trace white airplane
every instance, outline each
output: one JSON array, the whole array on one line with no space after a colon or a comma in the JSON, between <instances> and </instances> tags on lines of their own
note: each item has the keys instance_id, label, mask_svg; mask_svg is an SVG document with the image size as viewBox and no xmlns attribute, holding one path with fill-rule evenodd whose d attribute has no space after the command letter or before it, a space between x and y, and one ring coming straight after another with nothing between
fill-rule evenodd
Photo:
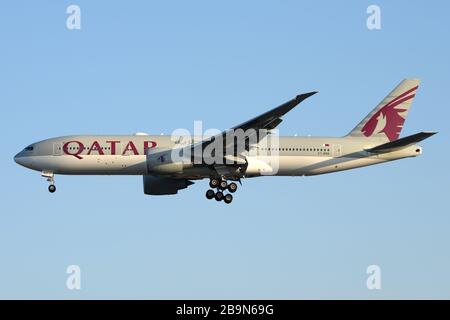
<instances>
[{"instance_id":1,"label":"white airplane","mask_svg":"<svg viewBox=\"0 0 450 320\"><path fill-rule=\"evenodd\" d=\"M241 179L266 175L287 176L307 176L327 173L367 166L420 155L423 150L417 143L431 136L437 132L422 132L401 138L399 136L420 81L416 79L405 79L345 137L315 137L277 136L273 131L282 121L281 117L315 92L302 94L274 109L217 135L207 137L189 136L164 136L139 133L134 135L78 135L53 138L31 144L15 156L14 160L20 165L40 172L50 183L48 190L52 193L56 190L54 183L54 174L81 175L143 175L144 193L150 195L163 195L174 194L192 184L194 180L209 179L210 188L206 193L207 198L230 203ZM238 132L245 132L244 136L236 137Z\"/></svg>"}]
</instances>

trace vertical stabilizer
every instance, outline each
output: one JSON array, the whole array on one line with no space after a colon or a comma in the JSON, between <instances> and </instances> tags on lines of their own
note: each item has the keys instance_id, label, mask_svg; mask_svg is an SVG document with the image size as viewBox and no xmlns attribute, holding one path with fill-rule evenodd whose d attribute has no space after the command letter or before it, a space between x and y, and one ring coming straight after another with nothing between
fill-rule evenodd
<instances>
[{"instance_id":1,"label":"vertical stabilizer","mask_svg":"<svg viewBox=\"0 0 450 320\"><path fill-rule=\"evenodd\" d=\"M405 79L379 103L377 107L370 112L347 136L360 137L375 137L385 139L389 141L393 141L398 139L413 100L416 94L420 81L417 79Z\"/></svg>"}]
</instances>

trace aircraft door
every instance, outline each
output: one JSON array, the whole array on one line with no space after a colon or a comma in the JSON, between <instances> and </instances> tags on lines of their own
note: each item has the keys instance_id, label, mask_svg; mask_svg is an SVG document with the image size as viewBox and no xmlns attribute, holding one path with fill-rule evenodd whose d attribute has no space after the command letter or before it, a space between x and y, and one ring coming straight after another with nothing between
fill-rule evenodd
<instances>
[{"instance_id":1,"label":"aircraft door","mask_svg":"<svg viewBox=\"0 0 450 320\"><path fill-rule=\"evenodd\" d=\"M53 146L53 155L58 156L62 155L62 144L60 143L54 143Z\"/></svg>"},{"instance_id":2,"label":"aircraft door","mask_svg":"<svg viewBox=\"0 0 450 320\"><path fill-rule=\"evenodd\" d=\"M333 144L332 149L332 156L335 157L340 157L342 154L342 148L340 144Z\"/></svg>"}]
</instances>

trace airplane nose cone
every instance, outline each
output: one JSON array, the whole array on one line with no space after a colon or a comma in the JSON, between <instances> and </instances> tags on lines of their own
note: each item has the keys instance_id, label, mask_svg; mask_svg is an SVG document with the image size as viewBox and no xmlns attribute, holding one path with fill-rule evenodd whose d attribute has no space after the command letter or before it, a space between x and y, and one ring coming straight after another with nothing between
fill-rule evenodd
<instances>
[{"instance_id":1,"label":"airplane nose cone","mask_svg":"<svg viewBox=\"0 0 450 320\"><path fill-rule=\"evenodd\" d=\"M14 156L14 160L16 163L20 165L25 166L25 159L24 155L20 152Z\"/></svg>"},{"instance_id":2,"label":"airplane nose cone","mask_svg":"<svg viewBox=\"0 0 450 320\"><path fill-rule=\"evenodd\" d=\"M19 154L18 154L14 156L14 161L18 164L22 164L20 162L20 158Z\"/></svg>"}]
</instances>

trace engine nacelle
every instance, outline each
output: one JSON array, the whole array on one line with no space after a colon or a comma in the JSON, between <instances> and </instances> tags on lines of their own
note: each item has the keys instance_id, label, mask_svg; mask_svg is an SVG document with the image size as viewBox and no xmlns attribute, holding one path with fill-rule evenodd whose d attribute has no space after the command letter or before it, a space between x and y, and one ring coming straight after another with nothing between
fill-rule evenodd
<instances>
[{"instance_id":1,"label":"engine nacelle","mask_svg":"<svg viewBox=\"0 0 450 320\"><path fill-rule=\"evenodd\" d=\"M186 163L186 161L182 161L179 157L175 160L172 159L172 150L167 150L165 151L157 152L153 152L147 155L147 169L149 174L166 175L174 175L183 173L183 169L193 166L189 163Z\"/></svg>"},{"instance_id":2,"label":"engine nacelle","mask_svg":"<svg viewBox=\"0 0 450 320\"><path fill-rule=\"evenodd\" d=\"M187 188L190 185L194 183L186 179L177 179L158 177L147 175L143 177L143 181L144 193L148 195L164 195L177 194L179 190Z\"/></svg>"},{"instance_id":3,"label":"engine nacelle","mask_svg":"<svg viewBox=\"0 0 450 320\"><path fill-rule=\"evenodd\" d=\"M245 171L245 176L249 177L250 176L270 175L274 173L273 165L271 165L270 161L267 160L260 157L246 157L246 161L247 163Z\"/></svg>"}]
</instances>

